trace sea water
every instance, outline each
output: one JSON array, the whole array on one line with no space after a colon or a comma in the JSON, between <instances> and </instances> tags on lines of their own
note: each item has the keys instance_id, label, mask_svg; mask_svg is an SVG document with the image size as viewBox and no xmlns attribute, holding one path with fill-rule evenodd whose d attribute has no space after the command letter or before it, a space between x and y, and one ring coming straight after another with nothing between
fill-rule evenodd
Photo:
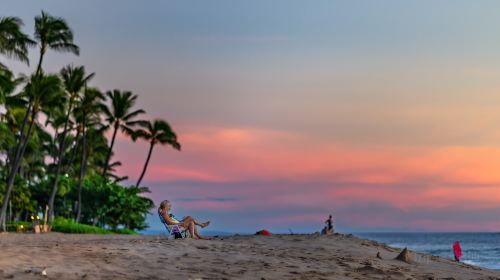
<instances>
[{"instance_id":1,"label":"sea water","mask_svg":"<svg viewBox=\"0 0 500 280\"><path fill-rule=\"evenodd\" d=\"M465 263L491 269L500 270L500 233L355 233L356 236L367 239L373 240L384 243L392 247L402 248L406 247L411 250L418 252L428 253L434 255L454 260L453 250L452 246L455 241L459 241L461 246L463 255L461 260Z\"/></svg>"}]
</instances>

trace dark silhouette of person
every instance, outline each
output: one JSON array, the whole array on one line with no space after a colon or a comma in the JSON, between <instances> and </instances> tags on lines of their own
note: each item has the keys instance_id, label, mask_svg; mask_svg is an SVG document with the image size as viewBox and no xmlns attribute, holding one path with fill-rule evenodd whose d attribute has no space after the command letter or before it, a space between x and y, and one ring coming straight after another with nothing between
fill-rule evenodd
<instances>
[{"instance_id":1,"label":"dark silhouette of person","mask_svg":"<svg viewBox=\"0 0 500 280\"><path fill-rule=\"evenodd\" d=\"M333 231L333 224L332 215L330 214L328 219L325 222L327 226L327 230L334 232Z\"/></svg>"},{"instance_id":2,"label":"dark silhouette of person","mask_svg":"<svg viewBox=\"0 0 500 280\"><path fill-rule=\"evenodd\" d=\"M323 234L332 234L333 232L333 222L332 215L330 214L328 219L325 222L326 226L323 228L322 233Z\"/></svg>"}]
</instances>

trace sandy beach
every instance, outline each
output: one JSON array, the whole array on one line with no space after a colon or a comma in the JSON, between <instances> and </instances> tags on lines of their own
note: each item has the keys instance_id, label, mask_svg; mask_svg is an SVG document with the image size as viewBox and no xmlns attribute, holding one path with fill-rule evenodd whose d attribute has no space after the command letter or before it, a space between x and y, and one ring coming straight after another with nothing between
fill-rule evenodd
<instances>
[{"instance_id":1,"label":"sandy beach","mask_svg":"<svg viewBox=\"0 0 500 280\"><path fill-rule=\"evenodd\" d=\"M241 236L225 237L210 241L192 240L168 240L163 236L87 235L75 235L53 233L40 235L28 234L0 234L1 249L0 258L0 279L7 279L427 279L500 279L500 271L488 270L424 254L411 253L413 263L407 263L394 259L400 251L378 243L357 238L350 235L317 236L312 235ZM375 256L380 252L381 259Z\"/></svg>"}]
</instances>

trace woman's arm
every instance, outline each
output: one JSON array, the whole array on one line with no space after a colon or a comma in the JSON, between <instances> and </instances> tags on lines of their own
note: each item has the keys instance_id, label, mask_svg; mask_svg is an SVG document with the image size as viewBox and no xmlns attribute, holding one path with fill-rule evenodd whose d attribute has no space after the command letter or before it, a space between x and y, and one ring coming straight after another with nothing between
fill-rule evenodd
<instances>
[{"instance_id":1,"label":"woman's arm","mask_svg":"<svg viewBox=\"0 0 500 280\"><path fill-rule=\"evenodd\" d=\"M179 222L171 218L166 211L162 213L162 216L167 224L170 225L174 225L179 224Z\"/></svg>"}]
</instances>

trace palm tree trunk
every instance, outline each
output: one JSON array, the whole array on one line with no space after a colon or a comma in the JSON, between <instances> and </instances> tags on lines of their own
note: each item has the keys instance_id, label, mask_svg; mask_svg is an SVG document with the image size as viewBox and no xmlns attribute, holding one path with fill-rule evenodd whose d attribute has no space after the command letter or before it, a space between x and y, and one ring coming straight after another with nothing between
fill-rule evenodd
<instances>
[{"instance_id":1,"label":"palm tree trunk","mask_svg":"<svg viewBox=\"0 0 500 280\"><path fill-rule=\"evenodd\" d=\"M19 147L20 145L19 153L16 153L16 157L14 159L11 170L6 187L6 190L4 196L0 213L0 219L1 231L6 231L6 220L7 208L10 197L10 194L13 188L14 183L16 175L24 154L28 141L32 131L36 116L36 111L33 110L31 114L32 115L30 123L25 139L20 139Z\"/></svg>"},{"instance_id":2,"label":"palm tree trunk","mask_svg":"<svg viewBox=\"0 0 500 280\"><path fill-rule=\"evenodd\" d=\"M76 157L78 146L79 148L80 134L81 133L77 126L77 133L75 137L75 143L73 148L73 152L69 161L68 162L68 166L72 166L73 163Z\"/></svg>"},{"instance_id":3,"label":"palm tree trunk","mask_svg":"<svg viewBox=\"0 0 500 280\"><path fill-rule=\"evenodd\" d=\"M105 177L108 168L109 162L112 152L116 136L119 126L119 122L115 122L113 135L109 150L108 151L104 165L104 167L102 173L102 177Z\"/></svg>"},{"instance_id":4,"label":"palm tree trunk","mask_svg":"<svg viewBox=\"0 0 500 280\"><path fill-rule=\"evenodd\" d=\"M86 148L87 144L86 139L86 135L85 126L84 126L83 130L82 141L82 156L80 166L80 172L78 184L78 201L76 217L76 221L78 224L81 218L82 202L82 187L85 176L86 170L87 153ZM84 125L85 125L85 121L84 120Z\"/></svg>"},{"instance_id":5,"label":"palm tree trunk","mask_svg":"<svg viewBox=\"0 0 500 280\"><path fill-rule=\"evenodd\" d=\"M141 174L137 183L136 184L136 188L138 188L145 174L151 157L154 146L154 140L152 140L150 144L150 146L147 158L145 163Z\"/></svg>"},{"instance_id":6,"label":"palm tree trunk","mask_svg":"<svg viewBox=\"0 0 500 280\"><path fill-rule=\"evenodd\" d=\"M15 164L17 158L18 160L21 151L24 140L25 134L25 128L28 122L30 116L32 112L31 113L32 108L31 99L29 102L28 108L23 119L23 122L20 129L20 133L18 145L16 145L16 147L14 155L14 159L12 162L12 168ZM15 169L11 169L11 172L9 176L12 174L16 175L13 172L17 173L17 168Z\"/></svg>"},{"instance_id":7,"label":"palm tree trunk","mask_svg":"<svg viewBox=\"0 0 500 280\"><path fill-rule=\"evenodd\" d=\"M54 135L54 142L55 142L59 134L59 128L55 128ZM57 163L57 154L55 154L51 157L53 157L53 164L56 165Z\"/></svg>"},{"instance_id":8,"label":"palm tree trunk","mask_svg":"<svg viewBox=\"0 0 500 280\"><path fill-rule=\"evenodd\" d=\"M6 220L7 208L7 204L9 200L10 193L12 189L15 177L17 174L19 168L19 164L21 156L21 153L23 145L25 133L24 132L25 128L31 114L32 106L30 99L29 105L22 123L21 127L19 140L14 153L14 157L11 163L11 169L9 175L2 205L2 208L0 212L0 222L1 230L4 231L6 230L5 224Z\"/></svg>"},{"instance_id":9,"label":"palm tree trunk","mask_svg":"<svg viewBox=\"0 0 500 280\"><path fill-rule=\"evenodd\" d=\"M54 205L55 197L57 193L59 178L60 173L64 156L65 145L68 128L70 114L71 114L73 103L72 99L71 99L66 117L64 126L62 134L62 138L60 143L58 152L57 157L57 164L55 176L48 205L49 207L48 213L49 215L49 222L52 223L54 216Z\"/></svg>"},{"instance_id":10,"label":"palm tree trunk","mask_svg":"<svg viewBox=\"0 0 500 280\"><path fill-rule=\"evenodd\" d=\"M37 76L40 75L42 68L43 59L45 52L45 47L42 45L40 49L40 54L39 61L37 66L36 73Z\"/></svg>"}]
</instances>

